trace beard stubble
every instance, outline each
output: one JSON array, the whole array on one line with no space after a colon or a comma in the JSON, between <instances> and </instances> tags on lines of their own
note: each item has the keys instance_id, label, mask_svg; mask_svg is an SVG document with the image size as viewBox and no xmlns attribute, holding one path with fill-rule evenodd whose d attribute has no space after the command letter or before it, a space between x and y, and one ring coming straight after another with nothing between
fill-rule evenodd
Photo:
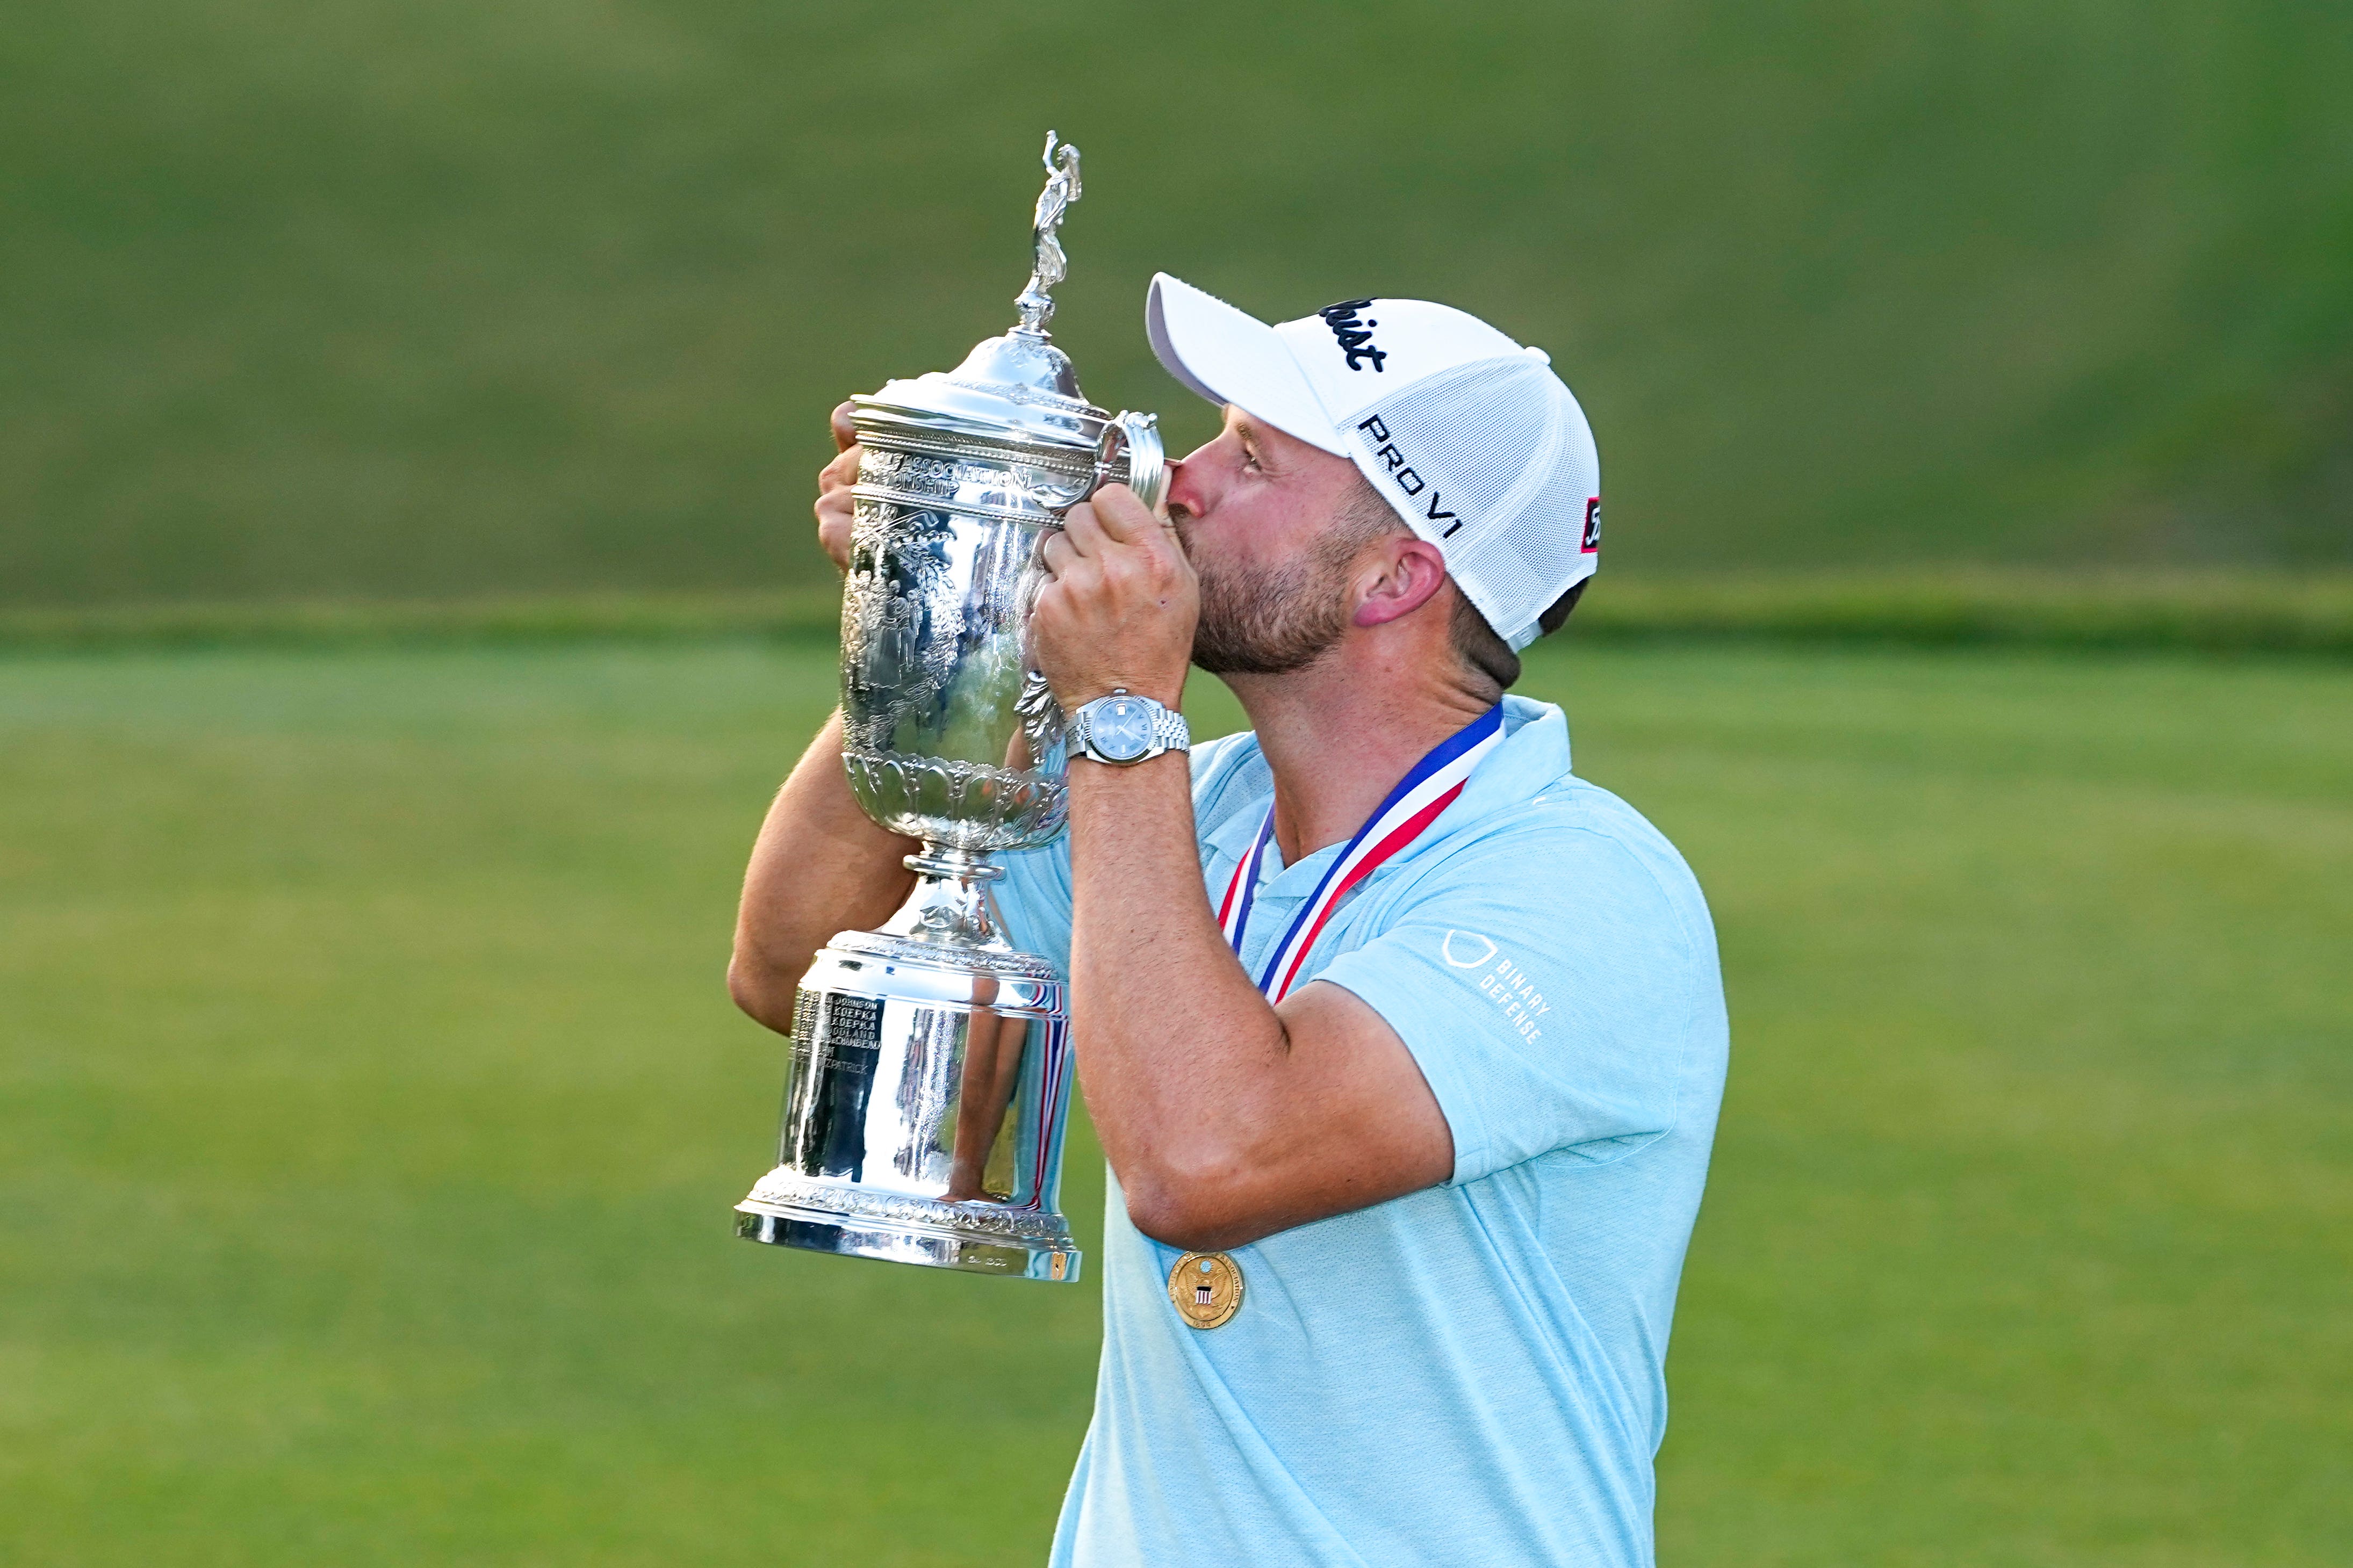
<instances>
[{"instance_id":1,"label":"beard stubble","mask_svg":"<svg viewBox=\"0 0 2353 1568\"><path fill-rule=\"evenodd\" d=\"M1199 591L1199 614L1192 651L1193 663L1212 674L1286 674L1309 667L1336 647L1349 626L1346 594L1349 573L1366 541L1356 530L1345 527L1324 533L1302 560L1275 566L1215 566L1194 559ZM1170 519L1190 556L1190 513L1181 507L1170 507Z\"/></svg>"}]
</instances>

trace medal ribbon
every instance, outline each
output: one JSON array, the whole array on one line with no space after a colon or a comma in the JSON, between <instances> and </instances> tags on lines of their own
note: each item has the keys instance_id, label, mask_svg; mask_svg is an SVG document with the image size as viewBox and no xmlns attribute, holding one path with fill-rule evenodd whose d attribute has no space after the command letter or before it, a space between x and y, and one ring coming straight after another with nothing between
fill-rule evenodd
<instances>
[{"instance_id":1,"label":"medal ribbon","mask_svg":"<svg viewBox=\"0 0 2353 1568\"><path fill-rule=\"evenodd\" d=\"M1503 741L1503 710L1500 703L1426 754L1383 801L1328 868L1272 952L1257 984L1271 1002L1280 1002L1290 989L1306 956L1342 896L1415 839L1458 797L1472 771ZM1232 876L1219 910L1219 926L1239 957L1241 952L1261 866L1274 829L1274 806L1271 801L1263 823Z\"/></svg>"},{"instance_id":2,"label":"medal ribbon","mask_svg":"<svg viewBox=\"0 0 2353 1568\"><path fill-rule=\"evenodd\" d=\"M1029 1200L1014 1206L1022 1211L1042 1211L1052 1174L1060 1169L1065 1122L1061 1108L1070 1086L1069 1020L1064 1017L1041 1019L1035 1025L1042 1036L1043 1058L1039 1135L1031 1154L1032 1166Z\"/></svg>"}]
</instances>

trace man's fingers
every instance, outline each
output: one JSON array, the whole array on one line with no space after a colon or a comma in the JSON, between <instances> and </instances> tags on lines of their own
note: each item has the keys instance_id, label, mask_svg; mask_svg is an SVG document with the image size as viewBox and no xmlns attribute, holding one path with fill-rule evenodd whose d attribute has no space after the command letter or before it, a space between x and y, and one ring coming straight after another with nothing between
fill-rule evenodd
<instances>
[{"instance_id":1,"label":"man's fingers","mask_svg":"<svg viewBox=\"0 0 2353 1568\"><path fill-rule=\"evenodd\" d=\"M1067 536L1060 532L1049 535L1040 552L1040 559L1050 575L1047 591L1060 587L1086 596L1100 591L1104 576L1103 561L1081 555Z\"/></svg>"},{"instance_id":2,"label":"man's fingers","mask_svg":"<svg viewBox=\"0 0 2353 1568\"><path fill-rule=\"evenodd\" d=\"M849 498L837 491L821 497L814 508L820 545L839 569L846 573L849 568L850 548L854 532L854 506Z\"/></svg>"},{"instance_id":3,"label":"man's fingers","mask_svg":"<svg viewBox=\"0 0 2353 1568\"><path fill-rule=\"evenodd\" d=\"M853 444L826 465L818 476L818 485L821 495L853 485L862 456L862 448Z\"/></svg>"},{"instance_id":4,"label":"man's fingers","mask_svg":"<svg viewBox=\"0 0 2353 1568\"><path fill-rule=\"evenodd\" d=\"M1080 557L1091 557L1103 553L1109 542L1094 505L1088 501L1082 501L1071 507L1065 515L1061 535Z\"/></svg>"},{"instance_id":5,"label":"man's fingers","mask_svg":"<svg viewBox=\"0 0 2353 1568\"><path fill-rule=\"evenodd\" d=\"M1063 550L1047 558L1057 575L1066 575L1077 563L1086 563L1095 577L1104 581L1153 585L1155 589L1188 574L1190 567L1172 530L1148 510L1126 487L1106 487L1092 502L1080 502L1067 511L1063 531L1055 536L1063 542Z\"/></svg>"},{"instance_id":6,"label":"man's fingers","mask_svg":"<svg viewBox=\"0 0 2353 1568\"><path fill-rule=\"evenodd\" d=\"M833 410L830 418L831 428L839 450L845 452L857 444L857 433L850 418L854 406L852 403L845 400Z\"/></svg>"},{"instance_id":7,"label":"man's fingers","mask_svg":"<svg viewBox=\"0 0 2353 1568\"><path fill-rule=\"evenodd\" d=\"M1149 538L1165 525L1125 484L1110 484L1099 488L1091 499L1094 513L1104 533L1123 542L1133 543Z\"/></svg>"}]
</instances>

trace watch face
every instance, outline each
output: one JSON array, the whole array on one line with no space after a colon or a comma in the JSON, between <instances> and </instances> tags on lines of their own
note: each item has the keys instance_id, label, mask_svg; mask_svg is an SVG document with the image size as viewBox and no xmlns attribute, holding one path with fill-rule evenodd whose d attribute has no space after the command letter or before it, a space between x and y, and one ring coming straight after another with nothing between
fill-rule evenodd
<instances>
[{"instance_id":1,"label":"watch face","mask_svg":"<svg viewBox=\"0 0 2353 1568\"><path fill-rule=\"evenodd\" d=\"M1140 758L1149 748L1153 721L1152 710L1145 702L1132 698L1116 697L1103 700L1092 706L1089 712L1089 731L1095 750L1116 762Z\"/></svg>"}]
</instances>

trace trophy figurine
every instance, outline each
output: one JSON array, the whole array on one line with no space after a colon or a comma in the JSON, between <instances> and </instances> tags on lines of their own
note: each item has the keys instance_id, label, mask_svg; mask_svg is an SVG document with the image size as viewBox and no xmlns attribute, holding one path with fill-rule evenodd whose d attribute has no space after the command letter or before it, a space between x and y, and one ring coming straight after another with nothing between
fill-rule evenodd
<instances>
[{"instance_id":1,"label":"trophy figurine","mask_svg":"<svg viewBox=\"0 0 2353 1568\"><path fill-rule=\"evenodd\" d=\"M989 854L1050 843L1066 823L1064 719L1026 655L1026 621L1042 576L1039 548L1070 507L1106 482L1124 482L1156 508L1166 478L1154 416L1106 413L1082 396L1069 358L1050 342L1050 289L1067 275L1058 226L1081 192L1079 151L1049 134L1033 233L1035 262L1012 331L979 343L955 370L893 382L852 402L861 456L840 627L844 763L852 793L873 821L922 845L905 862L919 879L908 901L880 931L839 932L815 957L797 993L778 1163L737 1207L737 1233L747 1239L847 1255L1056 1281L1076 1280L1081 1262L1058 1204L1071 1074L1065 986L1051 965L1008 942L988 885L1003 874Z\"/></svg>"}]
</instances>

